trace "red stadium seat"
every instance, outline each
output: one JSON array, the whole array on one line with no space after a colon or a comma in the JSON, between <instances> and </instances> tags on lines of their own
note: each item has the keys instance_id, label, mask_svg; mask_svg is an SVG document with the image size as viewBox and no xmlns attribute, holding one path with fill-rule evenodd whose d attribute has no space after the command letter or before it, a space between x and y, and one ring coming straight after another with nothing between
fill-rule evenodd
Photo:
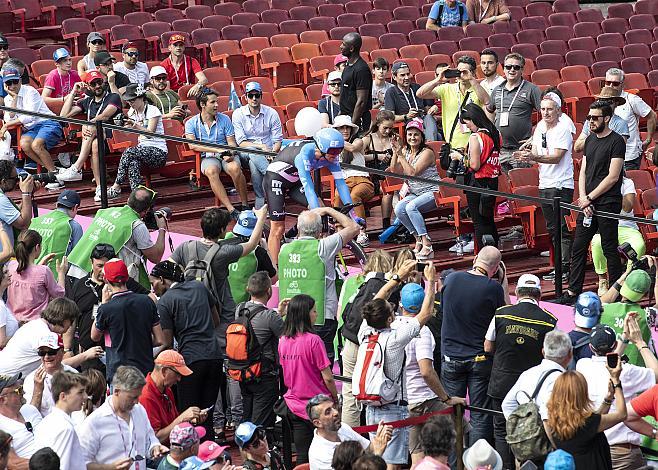
<instances>
[{"instance_id":1,"label":"red stadium seat","mask_svg":"<svg viewBox=\"0 0 658 470\"><path fill-rule=\"evenodd\" d=\"M191 34L194 30L202 27L200 21L195 19L184 19L180 20L175 20L172 24L172 29L175 31L180 31L185 32Z\"/></svg>"},{"instance_id":2,"label":"red stadium seat","mask_svg":"<svg viewBox=\"0 0 658 470\"><path fill-rule=\"evenodd\" d=\"M94 30L93 25L89 19L85 18L70 18L62 21L62 38L69 41L70 46L69 47L73 54L78 56L83 49L86 43L86 38L88 34Z\"/></svg>"},{"instance_id":3,"label":"red stadium seat","mask_svg":"<svg viewBox=\"0 0 658 470\"><path fill-rule=\"evenodd\" d=\"M373 61L380 57L386 59L389 64L392 64L399 59L398 53L396 49L377 49L379 50L372 51L370 55Z\"/></svg>"},{"instance_id":4,"label":"red stadium seat","mask_svg":"<svg viewBox=\"0 0 658 470\"><path fill-rule=\"evenodd\" d=\"M543 54L536 57L535 64L537 69L553 69L558 70L566 65L564 57L556 54Z\"/></svg>"},{"instance_id":5,"label":"red stadium seat","mask_svg":"<svg viewBox=\"0 0 658 470\"><path fill-rule=\"evenodd\" d=\"M259 37L271 37L280 33L278 24L261 22L253 24L250 29L252 36Z\"/></svg>"},{"instance_id":6,"label":"red stadium seat","mask_svg":"<svg viewBox=\"0 0 658 470\"><path fill-rule=\"evenodd\" d=\"M346 12L351 13L358 13L363 15L368 11L372 10L373 6L370 1L362 0L351 0L353 1L348 1L345 5Z\"/></svg>"},{"instance_id":7,"label":"red stadium seat","mask_svg":"<svg viewBox=\"0 0 658 470\"><path fill-rule=\"evenodd\" d=\"M511 47L511 51L517 53L521 54L525 58L529 58L535 60L540 54L538 46L534 44L524 43L520 44L516 44Z\"/></svg>"},{"instance_id":8,"label":"red stadium seat","mask_svg":"<svg viewBox=\"0 0 658 470\"><path fill-rule=\"evenodd\" d=\"M538 46L545 38L543 30L535 29L530 29L519 31L516 36L517 43L522 44L534 44Z\"/></svg>"},{"instance_id":9,"label":"red stadium seat","mask_svg":"<svg viewBox=\"0 0 658 470\"><path fill-rule=\"evenodd\" d=\"M604 77L607 70L614 67L618 68L621 64L619 62L611 61L598 61L592 64L591 70L594 77Z\"/></svg>"},{"instance_id":10,"label":"red stadium seat","mask_svg":"<svg viewBox=\"0 0 658 470\"><path fill-rule=\"evenodd\" d=\"M565 12L576 13L580 10L580 6L578 0L556 0L553 4L553 12Z\"/></svg>"},{"instance_id":11,"label":"red stadium seat","mask_svg":"<svg viewBox=\"0 0 658 470\"><path fill-rule=\"evenodd\" d=\"M444 54L429 54L423 59L423 64L425 71L430 71L434 72L436 68L439 64L444 64L451 65L451 56Z\"/></svg>"},{"instance_id":12,"label":"red stadium seat","mask_svg":"<svg viewBox=\"0 0 658 470\"><path fill-rule=\"evenodd\" d=\"M271 8L274 9L279 9L288 11L290 9L299 4L305 5L304 4L303 2L299 2L296 0L271 0Z\"/></svg>"},{"instance_id":13,"label":"red stadium seat","mask_svg":"<svg viewBox=\"0 0 658 470\"><path fill-rule=\"evenodd\" d=\"M618 47L608 46L603 46L605 47L600 47L595 50L594 53L596 61L609 61L620 62L623 58L623 54L622 49Z\"/></svg>"},{"instance_id":14,"label":"red stadium seat","mask_svg":"<svg viewBox=\"0 0 658 470\"><path fill-rule=\"evenodd\" d=\"M560 70L561 81L580 81L585 82L591 78L590 70L588 66L582 65L572 65L564 67Z\"/></svg>"},{"instance_id":15,"label":"red stadium seat","mask_svg":"<svg viewBox=\"0 0 658 470\"><path fill-rule=\"evenodd\" d=\"M215 4L213 8L214 14L219 15L224 15L230 17L235 14L243 11L241 5L235 2L224 2Z\"/></svg>"},{"instance_id":16,"label":"red stadium seat","mask_svg":"<svg viewBox=\"0 0 658 470\"><path fill-rule=\"evenodd\" d=\"M577 50L568 52L565 56L566 63L570 66L577 66L579 65L589 67L594 63L594 57L592 53L588 51L581 51Z\"/></svg>"},{"instance_id":17,"label":"red stadium seat","mask_svg":"<svg viewBox=\"0 0 658 470\"><path fill-rule=\"evenodd\" d=\"M219 31L224 27L230 25L230 18L226 16L222 15L212 15L207 17L202 20L202 27L207 28L213 28Z\"/></svg>"},{"instance_id":18,"label":"red stadium seat","mask_svg":"<svg viewBox=\"0 0 658 470\"><path fill-rule=\"evenodd\" d=\"M551 26L567 26L572 27L578 22L574 13L566 12L561 12L559 13L554 13L549 16L548 19Z\"/></svg>"},{"instance_id":19,"label":"red stadium seat","mask_svg":"<svg viewBox=\"0 0 658 470\"><path fill-rule=\"evenodd\" d=\"M604 19L602 12L596 8L589 8L587 9L582 9L577 12L576 11L576 15L578 22L592 22L601 23Z\"/></svg>"},{"instance_id":20,"label":"red stadium seat","mask_svg":"<svg viewBox=\"0 0 658 470\"><path fill-rule=\"evenodd\" d=\"M625 39L627 44L650 44L654 41L653 36L651 30L643 29L631 29L625 33Z\"/></svg>"},{"instance_id":21,"label":"red stadium seat","mask_svg":"<svg viewBox=\"0 0 658 470\"><path fill-rule=\"evenodd\" d=\"M625 44L624 36L620 33L604 33L597 36L597 43L599 47L608 46L623 48Z\"/></svg>"},{"instance_id":22,"label":"red stadium seat","mask_svg":"<svg viewBox=\"0 0 658 470\"><path fill-rule=\"evenodd\" d=\"M401 48L399 52L401 58L414 58L423 61L425 57L429 55L429 48L424 45L409 45Z\"/></svg>"},{"instance_id":23,"label":"red stadium seat","mask_svg":"<svg viewBox=\"0 0 658 470\"><path fill-rule=\"evenodd\" d=\"M511 48L512 45L516 44L516 40L515 36L510 33L497 33L489 36L488 41L488 45L491 47L504 47Z\"/></svg>"},{"instance_id":24,"label":"red stadium seat","mask_svg":"<svg viewBox=\"0 0 658 470\"><path fill-rule=\"evenodd\" d=\"M651 51L649 45L645 44L629 44L623 47L623 51L624 57L628 58L629 57L639 57L646 58L651 55Z\"/></svg>"},{"instance_id":25,"label":"red stadium seat","mask_svg":"<svg viewBox=\"0 0 658 470\"><path fill-rule=\"evenodd\" d=\"M609 5L608 10L608 18L618 18L629 19L634 13L633 9L633 5L629 3L618 3Z\"/></svg>"},{"instance_id":26,"label":"red stadium seat","mask_svg":"<svg viewBox=\"0 0 658 470\"><path fill-rule=\"evenodd\" d=\"M388 33L379 37L380 48L384 49L389 48L399 49L409 44L406 35L399 33Z\"/></svg>"},{"instance_id":27,"label":"red stadium seat","mask_svg":"<svg viewBox=\"0 0 658 470\"><path fill-rule=\"evenodd\" d=\"M621 67L624 72L629 73L636 73L647 74L651 69L651 67L648 59L644 57L629 57L621 60Z\"/></svg>"},{"instance_id":28,"label":"red stadium seat","mask_svg":"<svg viewBox=\"0 0 658 470\"><path fill-rule=\"evenodd\" d=\"M386 25L388 22L393 21L393 16L391 11L378 9L372 10L366 12L365 15L366 22L370 24L379 24Z\"/></svg>"},{"instance_id":29,"label":"red stadium seat","mask_svg":"<svg viewBox=\"0 0 658 470\"><path fill-rule=\"evenodd\" d=\"M243 25L249 27L256 23L260 21L260 18L258 14L249 12L241 12L235 14L231 17L231 21L233 25Z\"/></svg>"},{"instance_id":30,"label":"red stadium seat","mask_svg":"<svg viewBox=\"0 0 658 470\"><path fill-rule=\"evenodd\" d=\"M314 18L313 18L308 21L308 25L310 30L329 31L337 25L335 17L323 16L319 16Z\"/></svg>"},{"instance_id":31,"label":"red stadium seat","mask_svg":"<svg viewBox=\"0 0 658 470\"><path fill-rule=\"evenodd\" d=\"M649 83L650 87L657 88L658 86L658 70L651 70L647 76Z\"/></svg>"},{"instance_id":32,"label":"red stadium seat","mask_svg":"<svg viewBox=\"0 0 658 470\"><path fill-rule=\"evenodd\" d=\"M352 27L342 27L338 26L338 27L333 28L329 31L331 39L337 39L342 40L343 37L347 34L352 32L356 32L356 29Z\"/></svg>"},{"instance_id":33,"label":"red stadium seat","mask_svg":"<svg viewBox=\"0 0 658 470\"><path fill-rule=\"evenodd\" d=\"M584 50L592 52L598 47L594 38L590 37L579 37L573 38L568 40L568 46L570 50Z\"/></svg>"},{"instance_id":34,"label":"red stadium seat","mask_svg":"<svg viewBox=\"0 0 658 470\"><path fill-rule=\"evenodd\" d=\"M538 86L556 86L561 82L560 76L557 70L551 69L543 69L532 72L531 77L531 81Z\"/></svg>"},{"instance_id":35,"label":"red stadium seat","mask_svg":"<svg viewBox=\"0 0 658 470\"><path fill-rule=\"evenodd\" d=\"M458 51L458 47L455 41L444 40L436 41L430 45L430 52L433 54L447 54L451 56Z\"/></svg>"},{"instance_id":36,"label":"red stadium seat","mask_svg":"<svg viewBox=\"0 0 658 470\"><path fill-rule=\"evenodd\" d=\"M298 35L294 34L278 34L271 37L270 40L272 46L277 47L291 48L294 45L299 43Z\"/></svg>"},{"instance_id":37,"label":"red stadium seat","mask_svg":"<svg viewBox=\"0 0 658 470\"><path fill-rule=\"evenodd\" d=\"M466 26L466 37L476 37L487 38L493 34L493 29L491 25L482 23L472 23Z\"/></svg>"},{"instance_id":38,"label":"red stadium seat","mask_svg":"<svg viewBox=\"0 0 658 470\"><path fill-rule=\"evenodd\" d=\"M311 18L317 16L317 12L315 8L310 6L296 6L290 9L289 13L290 19L297 20L302 20L307 21Z\"/></svg>"},{"instance_id":39,"label":"red stadium seat","mask_svg":"<svg viewBox=\"0 0 658 470\"><path fill-rule=\"evenodd\" d=\"M141 27L143 24L153 20L153 15L148 12L131 12L124 15L124 23L139 26Z\"/></svg>"},{"instance_id":40,"label":"red stadium seat","mask_svg":"<svg viewBox=\"0 0 658 470\"><path fill-rule=\"evenodd\" d=\"M286 20L291 19L287 10L279 9L269 9L261 12L261 21L269 23L275 23L277 24Z\"/></svg>"},{"instance_id":41,"label":"red stadium seat","mask_svg":"<svg viewBox=\"0 0 658 470\"><path fill-rule=\"evenodd\" d=\"M184 19L183 13L180 9L172 8L164 8L156 11L155 14L155 20L165 22L171 23L176 20L180 19Z\"/></svg>"},{"instance_id":42,"label":"red stadium seat","mask_svg":"<svg viewBox=\"0 0 658 470\"><path fill-rule=\"evenodd\" d=\"M634 10L636 14L650 14L656 16L658 15L658 4L652 0L638 0L635 4Z\"/></svg>"},{"instance_id":43,"label":"red stadium seat","mask_svg":"<svg viewBox=\"0 0 658 470\"><path fill-rule=\"evenodd\" d=\"M402 6L398 7L393 10L393 15L395 19L404 20L408 20L415 21L420 15L420 9L416 6L412 6Z\"/></svg>"},{"instance_id":44,"label":"red stadium seat","mask_svg":"<svg viewBox=\"0 0 658 470\"><path fill-rule=\"evenodd\" d=\"M596 22L581 22L574 25L574 37L585 37L596 38L602 31L600 23Z\"/></svg>"},{"instance_id":45,"label":"red stadium seat","mask_svg":"<svg viewBox=\"0 0 658 470\"><path fill-rule=\"evenodd\" d=\"M235 25L231 24L222 28L221 31L222 38L226 40L234 40L238 41L245 38L250 36L250 30L248 26L242 25Z\"/></svg>"},{"instance_id":46,"label":"red stadium seat","mask_svg":"<svg viewBox=\"0 0 658 470\"><path fill-rule=\"evenodd\" d=\"M540 44L540 50L542 54L553 54L566 55L568 48L566 41L557 39L553 40L548 39Z\"/></svg>"},{"instance_id":47,"label":"red stadium seat","mask_svg":"<svg viewBox=\"0 0 658 470\"><path fill-rule=\"evenodd\" d=\"M652 30L656 25L656 20L654 15L650 14L637 14L629 17L629 24L631 29L643 29Z\"/></svg>"},{"instance_id":48,"label":"red stadium seat","mask_svg":"<svg viewBox=\"0 0 658 470\"><path fill-rule=\"evenodd\" d=\"M411 45L426 45L429 47L434 41L438 40L438 36L436 32L432 30L413 30L409 35L409 41Z\"/></svg>"},{"instance_id":49,"label":"red stadium seat","mask_svg":"<svg viewBox=\"0 0 658 470\"><path fill-rule=\"evenodd\" d=\"M438 32L439 40L447 40L458 41L466 36L465 35L464 31L461 27L455 26L449 26L447 27L441 27Z\"/></svg>"},{"instance_id":50,"label":"red stadium seat","mask_svg":"<svg viewBox=\"0 0 658 470\"><path fill-rule=\"evenodd\" d=\"M480 37L466 37L468 38L461 39L458 44L460 49L467 50L472 50L481 51L487 48L488 46L487 42L484 38Z\"/></svg>"},{"instance_id":51,"label":"red stadium seat","mask_svg":"<svg viewBox=\"0 0 658 470\"><path fill-rule=\"evenodd\" d=\"M288 34L295 34L299 35L303 31L305 31L309 29L306 21L302 20L288 20L280 23L280 32Z\"/></svg>"},{"instance_id":52,"label":"red stadium seat","mask_svg":"<svg viewBox=\"0 0 658 470\"><path fill-rule=\"evenodd\" d=\"M527 16L542 16L547 17L554 12L550 3L546 2L538 1L540 2L532 2L526 5L525 10Z\"/></svg>"},{"instance_id":53,"label":"red stadium seat","mask_svg":"<svg viewBox=\"0 0 658 470\"><path fill-rule=\"evenodd\" d=\"M561 40L565 42L574 37L573 27L569 26L550 26L545 32L547 40Z\"/></svg>"},{"instance_id":54,"label":"red stadium seat","mask_svg":"<svg viewBox=\"0 0 658 470\"><path fill-rule=\"evenodd\" d=\"M624 85L626 89L634 89L641 90L649 88L649 85L646 78L645 74L637 73L630 72L630 73L625 74L624 81Z\"/></svg>"},{"instance_id":55,"label":"red stadium seat","mask_svg":"<svg viewBox=\"0 0 658 470\"><path fill-rule=\"evenodd\" d=\"M521 19L521 26L523 30L532 29L537 29L543 31L547 29L550 25L546 17L544 16L529 16Z\"/></svg>"},{"instance_id":56,"label":"red stadium seat","mask_svg":"<svg viewBox=\"0 0 658 470\"><path fill-rule=\"evenodd\" d=\"M184 11L185 17L191 19L197 19L201 21L205 18L214 14L214 13L211 7L207 5L193 5L188 7Z\"/></svg>"},{"instance_id":57,"label":"red stadium seat","mask_svg":"<svg viewBox=\"0 0 658 470\"><path fill-rule=\"evenodd\" d=\"M246 0L242 3L242 7L245 12L251 12L259 14L266 10L270 8L268 0Z\"/></svg>"},{"instance_id":58,"label":"red stadium seat","mask_svg":"<svg viewBox=\"0 0 658 470\"><path fill-rule=\"evenodd\" d=\"M611 18L609 17L603 21L601 25L604 33L618 33L623 34L629 29L627 20L623 18Z\"/></svg>"},{"instance_id":59,"label":"red stadium seat","mask_svg":"<svg viewBox=\"0 0 658 470\"><path fill-rule=\"evenodd\" d=\"M402 4L397 0L373 0L373 7L377 9L383 9L392 11L396 8Z\"/></svg>"},{"instance_id":60,"label":"red stadium seat","mask_svg":"<svg viewBox=\"0 0 658 470\"><path fill-rule=\"evenodd\" d=\"M399 33L403 34L407 37L414 29L414 24L409 20L394 20L388 23L387 28L389 33Z\"/></svg>"}]
</instances>

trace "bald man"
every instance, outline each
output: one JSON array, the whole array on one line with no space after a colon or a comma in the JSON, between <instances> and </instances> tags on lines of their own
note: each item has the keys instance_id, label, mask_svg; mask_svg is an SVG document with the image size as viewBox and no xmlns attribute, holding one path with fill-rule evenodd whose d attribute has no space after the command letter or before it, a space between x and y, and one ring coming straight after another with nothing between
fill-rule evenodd
<instances>
[{"instance_id":1,"label":"bald man","mask_svg":"<svg viewBox=\"0 0 658 470\"><path fill-rule=\"evenodd\" d=\"M341 80L340 109L340 114L345 114L351 117L353 123L358 125L362 134L369 129L371 120L370 111L372 104L372 73L368 65L360 55L362 40L361 36L354 31L345 35L340 46L341 54L349 59L342 73Z\"/></svg>"},{"instance_id":2,"label":"bald man","mask_svg":"<svg viewBox=\"0 0 658 470\"><path fill-rule=\"evenodd\" d=\"M444 360L441 371L441 380L450 396L469 396L471 404L478 407L490 408L490 401L487 392L492 363L492 356L484 353L484 341L487 328L495 314L496 309L509 303L508 285L505 267L501 260L501 253L496 247L486 246L480 250L473 263L473 268L465 272L453 272L444 280L443 295L443 321L441 335L441 348ZM491 416L472 412L471 422L473 429L470 435L471 445L482 438L493 442L493 421Z\"/></svg>"}]
</instances>

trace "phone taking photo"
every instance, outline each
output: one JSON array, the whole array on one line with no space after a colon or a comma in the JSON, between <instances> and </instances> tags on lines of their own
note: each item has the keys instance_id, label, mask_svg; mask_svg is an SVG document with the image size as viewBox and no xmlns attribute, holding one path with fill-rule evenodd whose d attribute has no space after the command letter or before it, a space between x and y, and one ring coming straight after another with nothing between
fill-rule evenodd
<instances>
[{"instance_id":1,"label":"phone taking photo","mask_svg":"<svg viewBox=\"0 0 658 470\"><path fill-rule=\"evenodd\" d=\"M618 366L619 360L619 354L615 352L611 353L608 353L606 356L608 368L614 369Z\"/></svg>"}]
</instances>

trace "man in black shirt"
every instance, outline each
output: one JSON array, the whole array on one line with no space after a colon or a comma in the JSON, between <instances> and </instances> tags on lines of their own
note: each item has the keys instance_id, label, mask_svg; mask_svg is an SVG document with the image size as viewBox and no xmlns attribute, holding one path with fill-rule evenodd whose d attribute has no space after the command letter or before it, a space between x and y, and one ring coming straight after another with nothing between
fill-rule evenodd
<instances>
[{"instance_id":1,"label":"man in black shirt","mask_svg":"<svg viewBox=\"0 0 658 470\"><path fill-rule=\"evenodd\" d=\"M113 69L113 64L117 61L108 51L99 51L94 58L94 62L99 72L106 77L107 82L106 86L106 90L121 95L125 92L127 85L130 84L130 80L128 76L121 72L115 71Z\"/></svg>"},{"instance_id":2,"label":"man in black shirt","mask_svg":"<svg viewBox=\"0 0 658 470\"><path fill-rule=\"evenodd\" d=\"M584 211L578 216L571 257L571 267L568 290L558 302L572 305L582 290L588 248L594 235L600 232L603 251L607 261L609 279L618 279L624 271L617 249L618 241L618 220L596 216L594 210L618 214L622 207L621 185L625 151L625 141L621 136L609 128L609 122L612 116L612 108L605 102L599 100L591 103L588 118L591 133L585 141L584 152L578 181L580 197L576 203Z\"/></svg>"},{"instance_id":3,"label":"man in black shirt","mask_svg":"<svg viewBox=\"0 0 658 470\"><path fill-rule=\"evenodd\" d=\"M65 335L74 335L72 342L65 341L65 344L73 344L72 351L66 351L65 358L83 352L96 346L103 346L102 342L93 341L90 336L91 328L96 316L101 301L104 282L103 268L105 263L116 256L114 249L110 244L98 243L91 254L91 263L92 269L91 273L80 279L70 278L74 281L71 286L68 282L66 296L77 304L81 314L75 322L75 327L70 329ZM98 358L81 363L80 367L83 371L90 368L96 368L105 374L105 366ZM134 280L129 279L126 284L128 290L136 293L149 295L149 291Z\"/></svg>"},{"instance_id":4,"label":"man in black shirt","mask_svg":"<svg viewBox=\"0 0 658 470\"><path fill-rule=\"evenodd\" d=\"M539 306L541 295L541 284L537 275L525 274L518 279L516 290L517 304L500 307L496 312L489 326L484 343L485 352L494 356L492 369L497 372L491 376L488 388L488 394L491 399L492 409L500 411L503 399L524 371L539 364L543 360L542 351L544 335L555 328L557 318ZM497 415L493 419L496 451L503 457L503 468L514 468L514 457L506 441L506 422L503 416Z\"/></svg>"},{"instance_id":5,"label":"man in black shirt","mask_svg":"<svg viewBox=\"0 0 658 470\"><path fill-rule=\"evenodd\" d=\"M340 112L351 117L353 123L358 124L361 132L365 132L369 129L371 120L370 111L372 104L372 73L368 65L360 55L362 40L361 36L354 31L345 35L340 46L341 53L349 59L342 73L342 87L340 99Z\"/></svg>"}]
</instances>

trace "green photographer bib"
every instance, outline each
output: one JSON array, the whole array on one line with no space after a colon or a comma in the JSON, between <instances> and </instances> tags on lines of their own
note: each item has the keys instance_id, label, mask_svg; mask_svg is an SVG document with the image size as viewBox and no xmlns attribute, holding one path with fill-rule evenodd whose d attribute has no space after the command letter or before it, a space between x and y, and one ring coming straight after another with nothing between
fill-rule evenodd
<instances>
[{"instance_id":1,"label":"green photographer bib","mask_svg":"<svg viewBox=\"0 0 658 470\"><path fill-rule=\"evenodd\" d=\"M56 261L60 261L65 254L71 237L72 230L69 222L70 218L67 214L59 210L54 210L47 214L33 219L32 220L29 228L38 232L42 236L41 250L41 254L34 262L39 263L47 254L52 253L56 255L48 264L56 279L58 275L56 269Z\"/></svg>"},{"instance_id":2,"label":"green photographer bib","mask_svg":"<svg viewBox=\"0 0 658 470\"><path fill-rule=\"evenodd\" d=\"M299 294L306 294L314 298L317 314L316 325L324 325L325 301L325 265L318 253L319 245L319 239L297 239L282 246L278 257L279 271L279 299L291 298Z\"/></svg>"},{"instance_id":3,"label":"green photographer bib","mask_svg":"<svg viewBox=\"0 0 658 470\"><path fill-rule=\"evenodd\" d=\"M654 348L650 329L647 323L646 314L645 310L640 305L632 303L617 302L603 305L603 312L600 319L600 323L612 327L619 336L623 333L623 326L626 315L631 312L635 312L638 323L644 340L653 352ZM628 344L624 353L629 359L629 363L644 368L645 364L637 348L632 344Z\"/></svg>"},{"instance_id":4,"label":"green photographer bib","mask_svg":"<svg viewBox=\"0 0 658 470\"><path fill-rule=\"evenodd\" d=\"M255 250L245 256L240 258L237 262L230 264L228 268L229 272L228 280L232 296L236 304L248 301L250 296L246 289L249 277L257 271L257 260ZM225 239L235 238L235 236L232 232L228 232L225 237Z\"/></svg>"}]
</instances>

